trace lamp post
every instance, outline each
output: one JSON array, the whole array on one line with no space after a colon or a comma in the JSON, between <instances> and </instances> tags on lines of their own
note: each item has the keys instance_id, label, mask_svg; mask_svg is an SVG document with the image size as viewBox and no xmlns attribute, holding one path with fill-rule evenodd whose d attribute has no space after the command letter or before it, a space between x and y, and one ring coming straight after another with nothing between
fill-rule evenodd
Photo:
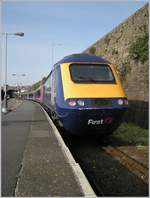
<instances>
[{"instance_id":1,"label":"lamp post","mask_svg":"<svg viewBox=\"0 0 150 198\"><path fill-rule=\"evenodd\" d=\"M52 64L53 66L54 58L54 47L57 46L62 46L62 44L58 43L52 43Z\"/></svg>"},{"instance_id":2,"label":"lamp post","mask_svg":"<svg viewBox=\"0 0 150 198\"><path fill-rule=\"evenodd\" d=\"M7 37L10 35L18 36L23 37L24 35L24 33L22 32L11 33L5 32L6 33L2 33L0 34L5 35L5 45L6 43L5 52L5 84L4 88L5 86L4 92L5 90L4 101L4 108L3 106L2 110L5 114L7 111L7 106L8 108L7 101Z\"/></svg>"}]
</instances>

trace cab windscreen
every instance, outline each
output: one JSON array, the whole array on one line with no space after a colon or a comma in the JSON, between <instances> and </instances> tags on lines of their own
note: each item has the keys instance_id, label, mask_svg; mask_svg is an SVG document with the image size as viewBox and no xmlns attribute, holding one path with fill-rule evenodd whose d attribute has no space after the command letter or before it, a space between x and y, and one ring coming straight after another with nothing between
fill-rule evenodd
<instances>
[{"instance_id":1,"label":"cab windscreen","mask_svg":"<svg viewBox=\"0 0 150 198\"><path fill-rule=\"evenodd\" d=\"M115 79L111 69L108 65L104 64L71 64L70 66L70 70L71 78L74 82L81 83L115 83Z\"/></svg>"}]
</instances>

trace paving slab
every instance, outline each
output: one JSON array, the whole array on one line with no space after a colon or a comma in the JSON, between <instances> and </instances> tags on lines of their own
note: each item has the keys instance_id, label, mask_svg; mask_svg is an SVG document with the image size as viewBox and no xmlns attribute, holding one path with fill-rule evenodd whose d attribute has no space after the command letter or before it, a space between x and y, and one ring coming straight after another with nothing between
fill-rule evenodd
<instances>
[{"instance_id":1,"label":"paving slab","mask_svg":"<svg viewBox=\"0 0 150 198\"><path fill-rule=\"evenodd\" d=\"M96 196L92 189L82 171L77 163L72 159L70 163L67 153L70 151L65 152L63 140L58 138L59 135L57 130L51 120L49 123L48 119L49 119L39 104L32 103L33 110L32 117L30 121L30 131L22 163L22 167L19 176L15 192L15 196L68 196L72 197L79 196ZM82 177L82 183L80 178L78 177ZM28 106L28 102L26 102L27 107Z\"/></svg>"}]
</instances>

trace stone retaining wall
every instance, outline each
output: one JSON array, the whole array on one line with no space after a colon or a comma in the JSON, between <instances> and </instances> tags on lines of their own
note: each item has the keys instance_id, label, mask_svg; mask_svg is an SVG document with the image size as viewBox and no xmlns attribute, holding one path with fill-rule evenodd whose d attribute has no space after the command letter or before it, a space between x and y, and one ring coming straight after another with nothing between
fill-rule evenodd
<instances>
[{"instance_id":1,"label":"stone retaining wall","mask_svg":"<svg viewBox=\"0 0 150 198\"><path fill-rule=\"evenodd\" d=\"M148 26L149 21L148 20L148 4L140 9L118 26L109 33L92 45L87 49L83 52L86 53L93 54L102 56L110 61L115 64L117 69L120 73L124 89L125 89L128 98L130 102L130 108L127 114L130 118L129 121L132 121L144 127L148 128L148 102L149 98L148 83L149 76L148 75L149 69L148 67L149 63L148 59L141 61L137 54L131 54L131 48L139 39L143 39L148 32L149 27ZM140 55L142 56L142 52ZM143 110L144 107L144 112Z\"/></svg>"}]
</instances>

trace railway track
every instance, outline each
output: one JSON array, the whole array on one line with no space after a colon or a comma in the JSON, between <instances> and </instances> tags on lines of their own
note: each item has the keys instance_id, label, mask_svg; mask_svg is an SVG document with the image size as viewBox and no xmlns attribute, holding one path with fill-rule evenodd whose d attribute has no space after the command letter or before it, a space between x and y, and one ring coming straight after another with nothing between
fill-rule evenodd
<instances>
[{"instance_id":1,"label":"railway track","mask_svg":"<svg viewBox=\"0 0 150 198\"><path fill-rule=\"evenodd\" d=\"M84 139L83 138L75 139L64 139L66 143L73 155L75 159L80 165L82 169L89 181L91 185L97 196L148 196L148 168L138 161L132 158L128 155L117 148L117 146L113 146L111 145L109 140L104 142L95 138L88 138ZM115 144L116 145L116 141Z\"/></svg>"},{"instance_id":2,"label":"railway track","mask_svg":"<svg viewBox=\"0 0 150 198\"><path fill-rule=\"evenodd\" d=\"M134 159L127 154L122 151L119 149L110 145L102 147L105 151L105 152L109 154L115 158L117 160L123 165L126 167L133 173L138 177L144 181L144 182L148 184L148 167L147 167L140 162Z\"/></svg>"},{"instance_id":3,"label":"railway track","mask_svg":"<svg viewBox=\"0 0 150 198\"><path fill-rule=\"evenodd\" d=\"M120 142L117 143L118 140L113 139L103 140L95 136L90 137L80 137L74 138L63 136L63 138L68 147L75 159L80 165L82 169L90 183L97 196L148 196L148 167L136 160L131 157L126 153L119 149L117 145L120 145ZM64 133L59 133L62 134Z\"/></svg>"}]
</instances>

